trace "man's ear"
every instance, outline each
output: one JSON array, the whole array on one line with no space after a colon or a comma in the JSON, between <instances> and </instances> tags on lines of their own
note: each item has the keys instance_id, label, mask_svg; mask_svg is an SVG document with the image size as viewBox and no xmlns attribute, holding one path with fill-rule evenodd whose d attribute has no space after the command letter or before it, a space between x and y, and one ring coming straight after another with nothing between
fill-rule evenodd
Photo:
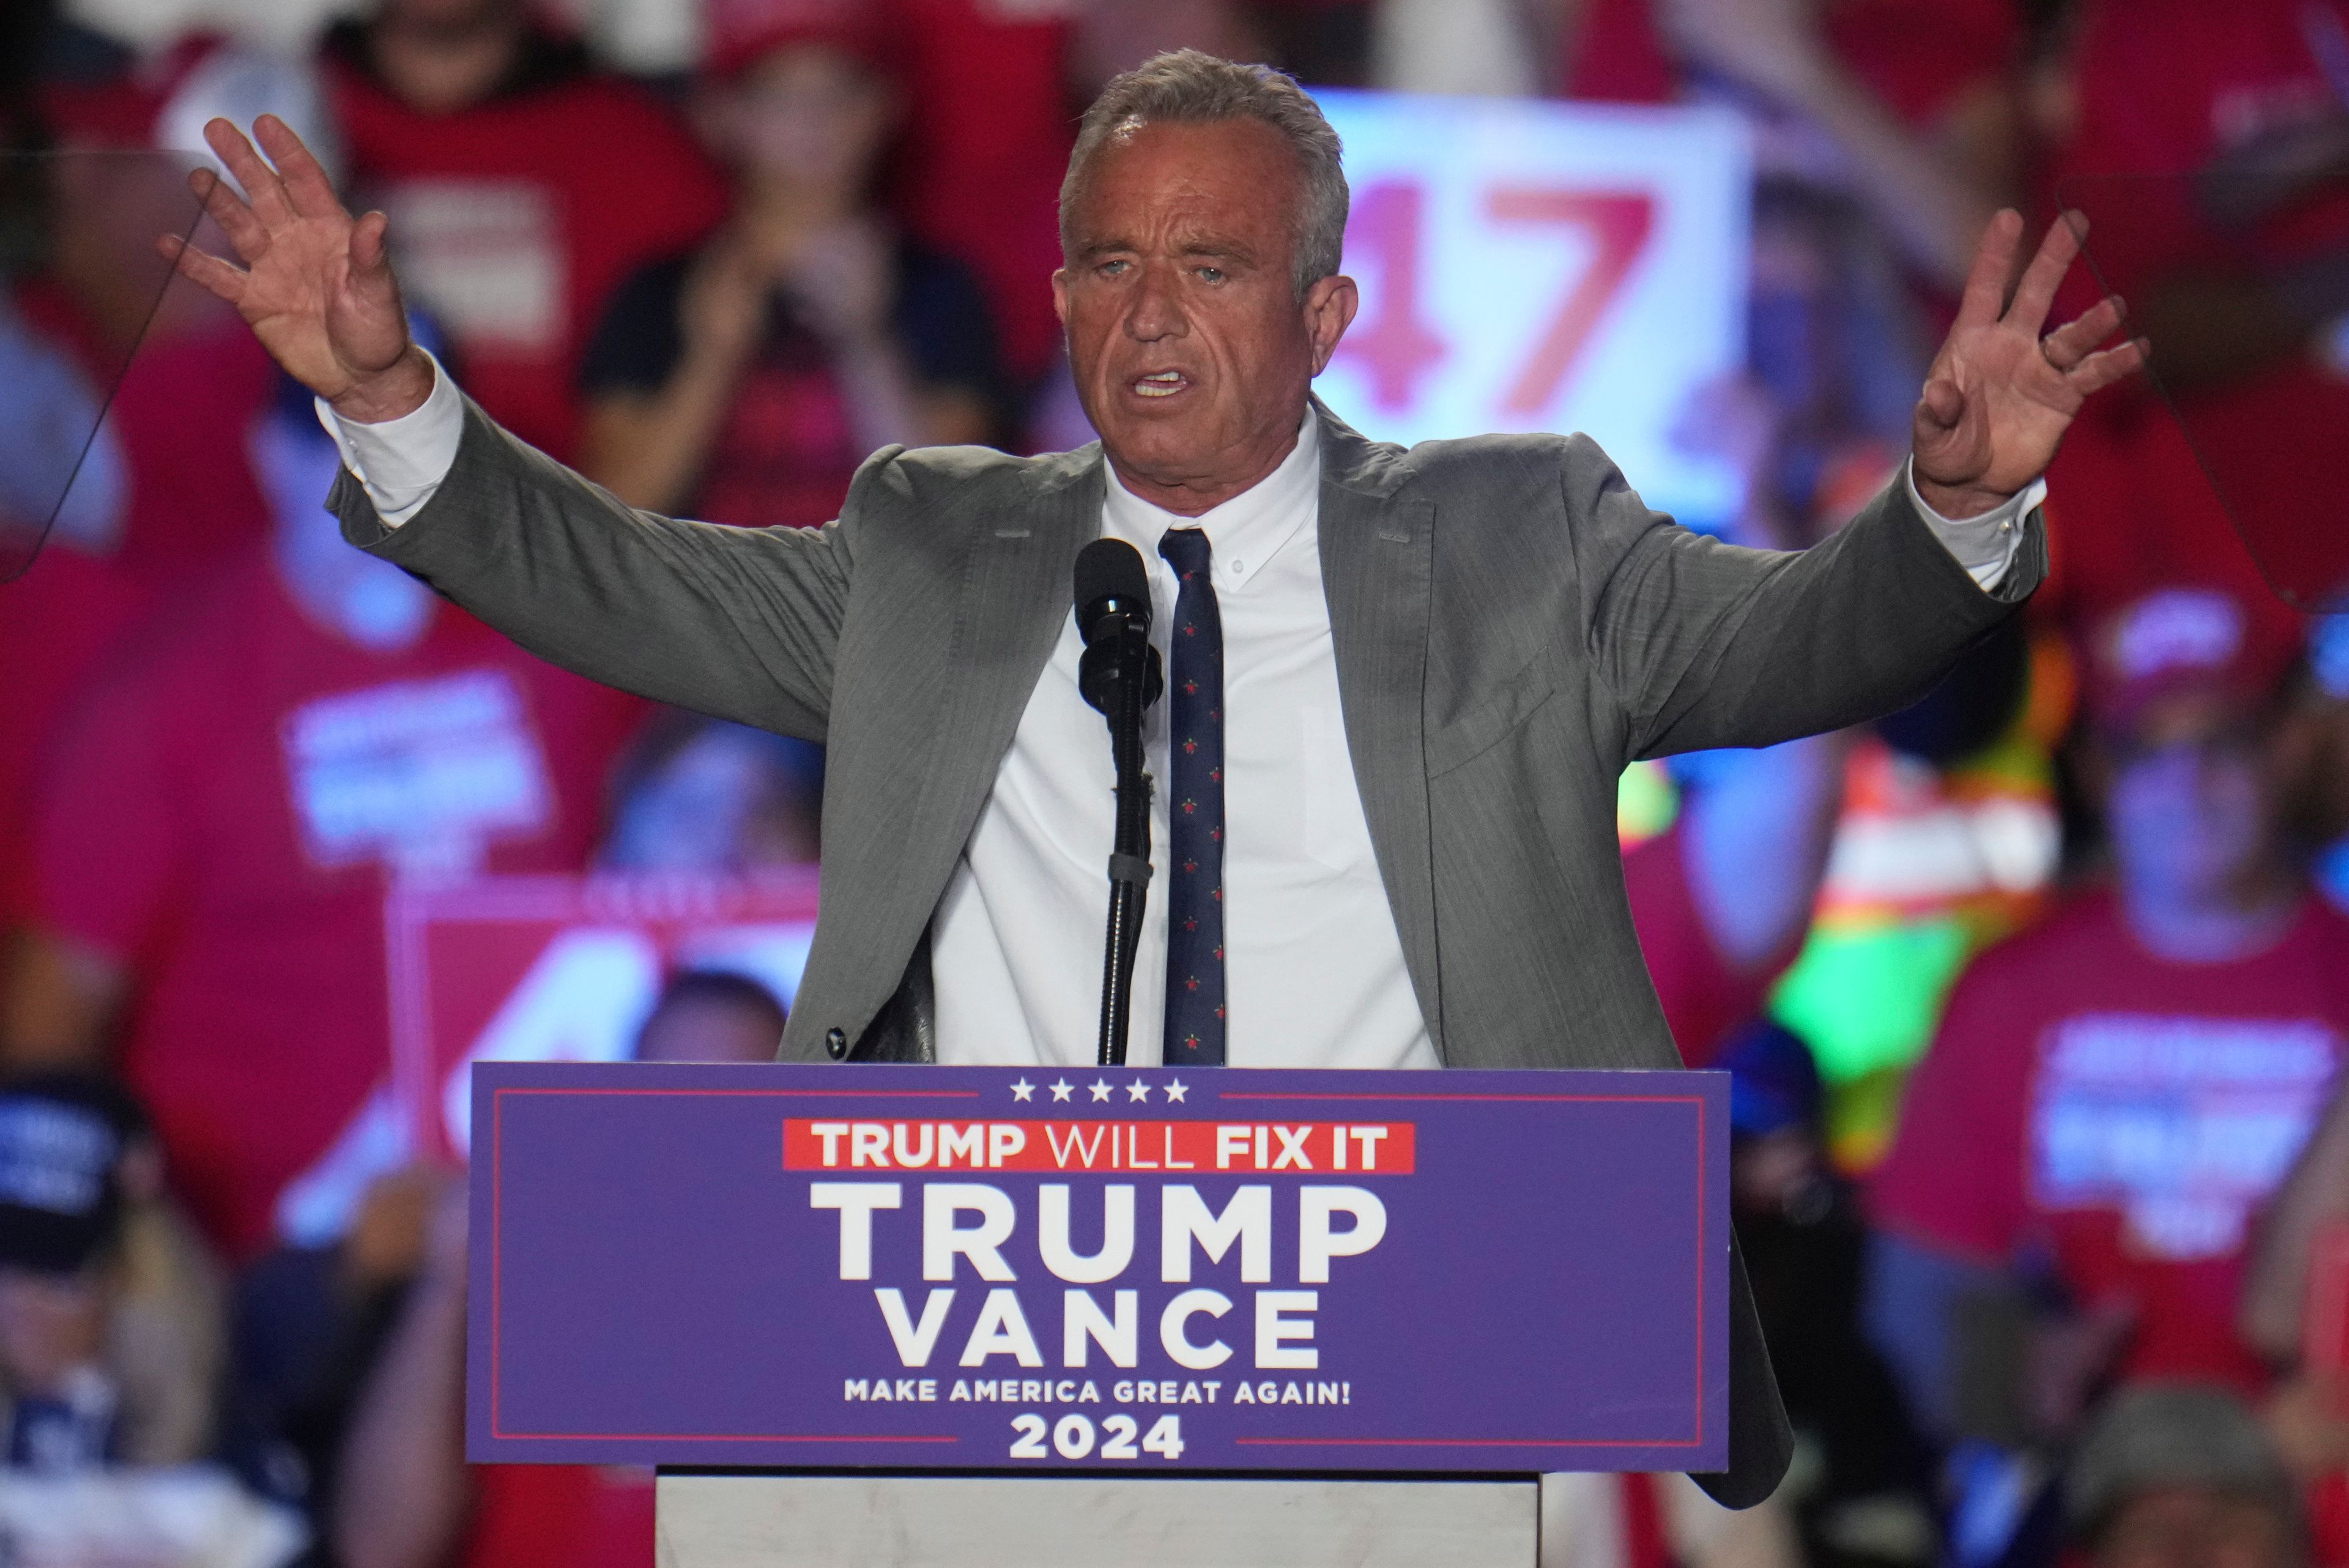
<instances>
[{"instance_id":1,"label":"man's ear","mask_svg":"<svg viewBox=\"0 0 2349 1568\"><path fill-rule=\"evenodd\" d=\"M1332 275L1318 280L1309 287L1302 306L1307 329L1312 344L1312 370L1317 375L1325 369L1359 308L1359 292L1352 278L1341 275Z\"/></svg>"},{"instance_id":2,"label":"man's ear","mask_svg":"<svg viewBox=\"0 0 2349 1568\"><path fill-rule=\"evenodd\" d=\"M1065 331L1068 322L1068 270L1064 267L1056 269L1051 275L1050 281L1056 317Z\"/></svg>"}]
</instances>

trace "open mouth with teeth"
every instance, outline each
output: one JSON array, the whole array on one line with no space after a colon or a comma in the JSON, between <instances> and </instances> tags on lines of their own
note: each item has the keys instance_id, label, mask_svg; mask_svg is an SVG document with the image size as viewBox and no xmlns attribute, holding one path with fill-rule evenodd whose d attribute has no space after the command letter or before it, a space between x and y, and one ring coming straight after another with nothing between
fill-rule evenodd
<instances>
[{"instance_id":1,"label":"open mouth with teeth","mask_svg":"<svg viewBox=\"0 0 2349 1568\"><path fill-rule=\"evenodd\" d=\"M1133 389L1139 395L1149 398L1161 398L1170 396L1190 385L1186 377L1177 370L1164 370L1139 378L1132 383Z\"/></svg>"}]
</instances>

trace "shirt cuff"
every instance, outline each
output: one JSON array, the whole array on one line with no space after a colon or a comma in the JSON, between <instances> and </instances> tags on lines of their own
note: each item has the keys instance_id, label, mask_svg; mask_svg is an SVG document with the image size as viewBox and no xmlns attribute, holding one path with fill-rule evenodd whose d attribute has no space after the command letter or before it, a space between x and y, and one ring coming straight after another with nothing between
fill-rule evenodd
<instances>
[{"instance_id":1,"label":"shirt cuff","mask_svg":"<svg viewBox=\"0 0 2349 1568\"><path fill-rule=\"evenodd\" d=\"M2044 503L2048 488L2044 477L2035 480L2000 506L1974 517L1960 520L1946 518L1924 502L1915 483L1912 459L1903 464L1903 480L1909 500L1947 550L1984 592L1993 592L2007 576L2025 535L2024 519Z\"/></svg>"},{"instance_id":2,"label":"shirt cuff","mask_svg":"<svg viewBox=\"0 0 2349 1568\"><path fill-rule=\"evenodd\" d=\"M343 420L324 399L314 400L318 419L339 450L344 466L360 482L386 528L398 528L425 507L454 463L463 430L463 406L453 383L428 350L434 379L429 395L419 408L397 419L375 423Z\"/></svg>"}]
</instances>

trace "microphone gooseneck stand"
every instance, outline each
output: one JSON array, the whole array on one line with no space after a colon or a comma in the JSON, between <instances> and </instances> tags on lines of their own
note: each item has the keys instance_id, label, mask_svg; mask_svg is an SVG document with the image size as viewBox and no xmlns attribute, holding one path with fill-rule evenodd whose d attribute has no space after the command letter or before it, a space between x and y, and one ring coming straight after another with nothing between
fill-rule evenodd
<instances>
[{"instance_id":1,"label":"microphone gooseneck stand","mask_svg":"<svg viewBox=\"0 0 2349 1568\"><path fill-rule=\"evenodd\" d=\"M1125 1064L1131 983L1151 874L1151 805L1155 782L1144 768L1143 733L1146 688L1143 681L1123 678L1118 681L1110 722L1115 773L1115 832L1109 864L1110 883L1098 1061L1102 1066ZM1144 642L1144 649L1154 668L1157 655Z\"/></svg>"},{"instance_id":2,"label":"microphone gooseneck stand","mask_svg":"<svg viewBox=\"0 0 2349 1568\"><path fill-rule=\"evenodd\" d=\"M1108 867L1110 895L1106 925L1098 1063L1105 1067L1125 1064L1131 982L1151 874L1151 806L1154 784L1143 763L1143 716L1164 690L1161 659L1149 639L1152 608L1147 575L1138 552L1120 540L1097 540L1080 553L1075 568L1075 613L1085 645L1078 681L1086 701L1103 713L1110 729L1114 775L1115 830Z\"/></svg>"}]
</instances>

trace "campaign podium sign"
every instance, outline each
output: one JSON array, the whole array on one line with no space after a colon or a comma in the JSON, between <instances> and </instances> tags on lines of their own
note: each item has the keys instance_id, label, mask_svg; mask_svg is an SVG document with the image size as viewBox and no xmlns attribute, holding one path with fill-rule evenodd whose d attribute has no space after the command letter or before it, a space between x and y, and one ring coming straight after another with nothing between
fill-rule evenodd
<instances>
[{"instance_id":1,"label":"campaign podium sign","mask_svg":"<svg viewBox=\"0 0 2349 1568\"><path fill-rule=\"evenodd\" d=\"M468 1455L472 1460L911 1472L1523 1474L1572 1469L1719 1470L1727 1467L1727 1078L1694 1073L944 1068L858 1064L696 1065L484 1062L474 1067Z\"/></svg>"}]
</instances>

